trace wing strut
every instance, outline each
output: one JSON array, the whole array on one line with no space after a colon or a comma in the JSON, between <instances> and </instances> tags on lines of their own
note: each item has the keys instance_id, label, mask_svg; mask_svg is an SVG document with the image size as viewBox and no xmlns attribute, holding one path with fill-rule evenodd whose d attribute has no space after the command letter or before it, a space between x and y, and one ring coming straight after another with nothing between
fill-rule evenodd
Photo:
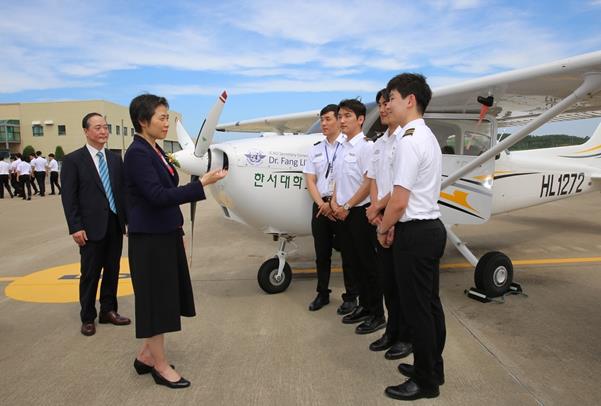
<instances>
[{"instance_id":1,"label":"wing strut","mask_svg":"<svg viewBox=\"0 0 601 406\"><path fill-rule=\"evenodd\" d=\"M567 109L573 104L589 95L596 93L601 90L601 72L591 72L584 75L583 83L567 97L557 104L546 111L523 127L519 131L504 139L489 150L485 152L477 158L459 169L445 179L441 185L441 191L474 169L503 151L507 149L527 136L533 131L549 121Z\"/></svg>"}]
</instances>

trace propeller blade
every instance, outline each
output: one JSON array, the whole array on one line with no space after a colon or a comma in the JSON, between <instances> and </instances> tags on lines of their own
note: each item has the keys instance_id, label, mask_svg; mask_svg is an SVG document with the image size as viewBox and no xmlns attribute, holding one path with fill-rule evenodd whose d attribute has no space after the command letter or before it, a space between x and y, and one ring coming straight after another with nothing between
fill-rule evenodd
<instances>
[{"instance_id":1,"label":"propeller blade","mask_svg":"<svg viewBox=\"0 0 601 406\"><path fill-rule=\"evenodd\" d=\"M212 141L217 124L227 98L227 92L223 91L207 116L196 141L195 154L196 157L202 157L207 152L208 148Z\"/></svg>"},{"instance_id":2,"label":"propeller blade","mask_svg":"<svg viewBox=\"0 0 601 406\"><path fill-rule=\"evenodd\" d=\"M192 265L193 254L194 238L194 226L196 211L197 202L195 201L190 203L190 215L191 227L190 250L190 255L189 266L191 269ZM199 176L193 175L191 175L191 182L199 181Z\"/></svg>"}]
</instances>

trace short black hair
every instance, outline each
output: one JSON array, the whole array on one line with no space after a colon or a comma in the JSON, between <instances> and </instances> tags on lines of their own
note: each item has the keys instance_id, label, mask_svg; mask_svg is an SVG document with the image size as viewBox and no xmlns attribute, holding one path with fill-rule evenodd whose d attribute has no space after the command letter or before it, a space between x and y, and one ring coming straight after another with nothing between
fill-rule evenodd
<instances>
[{"instance_id":1,"label":"short black hair","mask_svg":"<svg viewBox=\"0 0 601 406\"><path fill-rule=\"evenodd\" d=\"M384 98L385 101L389 100L388 99L388 92L386 88L383 88L377 92L375 100L377 104L378 102L379 104L380 98Z\"/></svg>"},{"instance_id":2,"label":"short black hair","mask_svg":"<svg viewBox=\"0 0 601 406\"><path fill-rule=\"evenodd\" d=\"M338 106L340 109L344 108L352 111L358 119L360 116L366 116L366 112L367 110L365 105L360 101L356 99L345 99L340 102Z\"/></svg>"},{"instance_id":3,"label":"short black hair","mask_svg":"<svg viewBox=\"0 0 601 406\"><path fill-rule=\"evenodd\" d=\"M103 117L102 115L96 112L92 112L85 115L82 120L82 128L87 129L89 126L88 120L92 117L94 116L98 116Z\"/></svg>"},{"instance_id":4,"label":"short black hair","mask_svg":"<svg viewBox=\"0 0 601 406\"><path fill-rule=\"evenodd\" d=\"M20 152L16 152L18 153L15 153L15 156L17 159L21 159L22 158L22 154Z\"/></svg>"},{"instance_id":5,"label":"short black hair","mask_svg":"<svg viewBox=\"0 0 601 406\"><path fill-rule=\"evenodd\" d=\"M52 153L49 153L48 156L53 158L56 156Z\"/></svg>"},{"instance_id":6,"label":"short black hair","mask_svg":"<svg viewBox=\"0 0 601 406\"><path fill-rule=\"evenodd\" d=\"M334 104L329 104L323 108L320 112L320 117L330 112L333 112L336 117L338 115L339 107L338 105Z\"/></svg>"},{"instance_id":7,"label":"short black hair","mask_svg":"<svg viewBox=\"0 0 601 406\"><path fill-rule=\"evenodd\" d=\"M40 151L36 151L36 155L39 156L43 155L42 154L42 152Z\"/></svg>"},{"instance_id":8,"label":"short black hair","mask_svg":"<svg viewBox=\"0 0 601 406\"><path fill-rule=\"evenodd\" d=\"M150 94L143 94L134 98L131 102L129 107L130 117L136 132L138 133L142 132L141 122L150 122L154 114L157 107L161 105L165 106L168 110L169 106L166 98Z\"/></svg>"},{"instance_id":9,"label":"short black hair","mask_svg":"<svg viewBox=\"0 0 601 406\"><path fill-rule=\"evenodd\" d=\"M423 115L424 114L432 96L432 91L427 83L424 75L412 73L403 73L392 78L388 83L386 88L389 94L393 90L398 91L403 98L404 98L411 94L415 95L418 112Z\"/></svg>"}]
</instances>

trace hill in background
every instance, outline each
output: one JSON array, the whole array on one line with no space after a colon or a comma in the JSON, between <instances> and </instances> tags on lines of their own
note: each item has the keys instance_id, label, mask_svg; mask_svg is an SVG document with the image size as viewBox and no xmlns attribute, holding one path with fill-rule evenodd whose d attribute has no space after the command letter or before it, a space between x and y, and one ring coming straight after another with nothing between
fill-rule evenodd
<instances>
[{"instance_id":1,"label":"hill in background","mask_svg":"<svg viewBox=\"0 0 601 406\"><path fill-rule=\"evenodd\" d=\"M580 137L561 134L551 134L547 135L530 135L525 138L508 149L511 151L528 150L532 149L549 148L583 144L591 137ZM499 140L506 138L510 133L499 134Z\"/></svg>"}]
</instances>

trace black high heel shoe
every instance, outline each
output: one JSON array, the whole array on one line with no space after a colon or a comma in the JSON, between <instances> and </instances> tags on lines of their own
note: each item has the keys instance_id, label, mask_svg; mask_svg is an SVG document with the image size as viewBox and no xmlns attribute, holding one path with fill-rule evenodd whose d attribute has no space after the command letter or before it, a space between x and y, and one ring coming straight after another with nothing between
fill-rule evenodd
<instances>
[{"instance_id":1,"label":"black high heel shoe","mask_svg":"<svg viewBox=\"0 0 601 406\"><path fill-rule=\"evenodd\" d=\"M153 377L156 384L159 385L163 385L173 389L185 388L190 386L191 382L182 377L176 382L172 382L163 377L156 369L152 368L151 373Z\"/></svg>"},{"instance_id":2,"label":"black high heel shoe","mask_svg":"<svg viewBox=\"0 0 601 406\"><path fill-rule=\"evenodd\" d=\"M140 361L139 361L136 357L133 365L138 375L140 375L147 374L151 372L153 368L153 366L148 365ZM174 365L171 365L170 364L171 368L175 369Z\"/></svg>"}]
</instances>

